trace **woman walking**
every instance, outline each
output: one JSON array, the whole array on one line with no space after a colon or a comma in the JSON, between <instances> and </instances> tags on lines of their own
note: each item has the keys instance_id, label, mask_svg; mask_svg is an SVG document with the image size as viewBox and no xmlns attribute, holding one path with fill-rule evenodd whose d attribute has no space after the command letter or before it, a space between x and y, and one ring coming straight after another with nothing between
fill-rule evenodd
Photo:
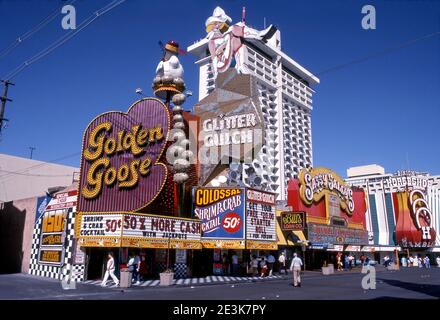
<instances>
[{"instance_id":1,"label":"woman walking","mask_svg":"<svg viewBox=\"0 0 440 320\"><path fill-rule=\"evenodd\" d=\"M110 275L116 285L117 286L119 285L119 281L117 277L116 277L114 273L115 269L113 254L114 253L109 252L108 254L108 258L106 266L106 271L103 280L101 284L102 288L106 286L107 281Z\"/></svg>"}]
</instances>

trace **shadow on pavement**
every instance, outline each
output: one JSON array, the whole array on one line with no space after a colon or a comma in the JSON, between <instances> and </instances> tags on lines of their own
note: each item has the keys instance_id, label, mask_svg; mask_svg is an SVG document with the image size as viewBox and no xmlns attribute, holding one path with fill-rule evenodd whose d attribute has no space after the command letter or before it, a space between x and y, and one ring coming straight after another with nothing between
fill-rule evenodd
<instances>
[{"instance_id":1,"label":"shadow on pavement","mask_svg":"<svg viewBox=\"0 0 440 320\"><path fill-rule=\"evenodd\" d=\"M429 295L436 298L440 298L440 285L422 284L413 283L400 281L399 280L381 279L383 282L389 285L402 288L424 294Z\"/></svg>"}]
</instances>

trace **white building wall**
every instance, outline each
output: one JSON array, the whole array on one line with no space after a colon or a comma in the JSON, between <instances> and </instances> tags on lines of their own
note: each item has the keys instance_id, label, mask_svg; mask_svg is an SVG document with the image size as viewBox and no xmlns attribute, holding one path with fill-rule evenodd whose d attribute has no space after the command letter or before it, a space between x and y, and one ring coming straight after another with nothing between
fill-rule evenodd
<instances>
[{"instance_id":1,"label":"white building wall","mask_svg":"<svg viewBox=\"0 0 440 320\"><path fill-rule=\"evenodd\" d=\"M386 214L384 203L385 203L384 196L385 195L381 192L377 192L379 193L375 193L375 196L377 213L379 229L379 245L387 245L389 244L388 239L388 230Z\"/></svg>"},{"instance_id":2,"label":"white building wall","mask_svg":"<svg viewBox=\"0 0 440 320\"><path fill-rule=\"evenodd\" d=\"M4 202L44 195L48 188L62 186L69 186L73 182L75 173L79 173L79 168L34 160L4 154L0 154L0 202Z\"/></svg>"}]
</instances>

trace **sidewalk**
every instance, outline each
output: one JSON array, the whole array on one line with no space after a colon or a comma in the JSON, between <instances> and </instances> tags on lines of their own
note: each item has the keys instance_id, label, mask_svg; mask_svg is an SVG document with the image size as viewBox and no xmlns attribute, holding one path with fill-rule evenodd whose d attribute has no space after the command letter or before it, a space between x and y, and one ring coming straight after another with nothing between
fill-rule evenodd
<instances>
[{"instance_id":1,"label":"sidewalk","mask_svg":"<svg viewBox=\"0 0 440 320\"><path fill-rule=\"evenodd\" d=\"M197 278L175 279L173 281L173 285L182 287L198 285L206 285L231 283L231 284L243 282L260 282L270 280L278 280L287 279L289 276L281 275L266 276L268 277L250 276L251 277L244 276L240 277L226 276L208 276L204 278ZM138 284L132 284L132 288L135 287L159 287L160 280L152 280L142 281ZM79 283L83 284L100 286L102 281L103 280L87 280ZM112 280L107 280L107 288L120 288L116 286Z\"/></svg>"},{"instance_id":2,"label":"sidewalk","mask_svg":"<svg viewBox=\"0 0 440 320\"><path fill-rule=\"evenodd\" d=\"M202 278L196 278L174 279L173 282L173 286L182 287L219 284L230 284L252 282L260 282L276 280L292 280L292 274L290 271L289 274L276 274L262 278L258 276L242 276L238 277L230 276L209 276ZM306 278L329 277L340 275L355 274L361 273L361 267L356 267L351 270L345 271L335 271L335 273L331 275L323 275L321 271L318 270L314 271L302 271L302 276ZM159 287L160 279L150 280L142 281L138 284L132 284L131 288L154 287ZM79 283L89 285L100 286L102 281L103 280L87 280ZM108 280L105 288L120 288L116 286L112 280ZM381 272L388 271L384 266L376 266L376 271Z\"/></svg>"}]
</instances>

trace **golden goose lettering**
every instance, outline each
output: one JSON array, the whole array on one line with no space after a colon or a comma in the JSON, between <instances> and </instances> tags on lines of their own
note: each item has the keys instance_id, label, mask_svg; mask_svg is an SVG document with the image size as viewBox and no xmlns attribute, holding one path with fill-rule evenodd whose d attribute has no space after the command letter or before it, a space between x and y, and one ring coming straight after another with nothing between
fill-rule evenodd
<instances>
[{"instance_id":1,"label":"golden goose lettering","mask_svg":"<svg viewBox=\"0 0 440 320\"><path fill-rule=\"evenodd\" d=\"M139 180L139 177L148 175L153 164L149 157L139 158L145 152L144 147L159 141L164 138L162 127L158 126L151 128L144 128L140 125L134 125L129 132L122 130L118 131L117 138L107 136L112 132L113 126L110 122L103 122L95 127L91 132L83 153L84 158L91 163L87 173L87 185L83 187L82 194L85 198L90 199L97 197L100 193L104 185L109 186L117 184L119 188L130 188L136 186ZM126 163L122 164L117 168L110 166L110 157L123 154L128 153L138 158Z\"/></svg>"}]
</instances>

